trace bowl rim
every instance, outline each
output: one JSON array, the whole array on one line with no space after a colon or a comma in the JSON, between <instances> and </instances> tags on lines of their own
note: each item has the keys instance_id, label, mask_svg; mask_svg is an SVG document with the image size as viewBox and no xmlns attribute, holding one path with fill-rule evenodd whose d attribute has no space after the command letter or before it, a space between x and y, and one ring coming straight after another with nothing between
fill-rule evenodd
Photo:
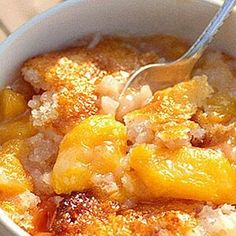
<instances>
[{"instance_id":1,"label":"bowl rim","mask_svg":"<svg viewBox=\"0 0 236 236\"><path fill-rule=\"evenodd\" d=\"M0 54L4 52L3 51L7 49L7 47L11 45L11 43L15 41L16 39L22 35L36 24L42 20L44 20L50 16L57 13L65 7L73 6L79 2L84 2L88 0L70 0L68 1L62 2L52 7L33 17L20 26L7 37L4 41L0 43ZM198 0L208 2L215 5L220 5L222 4L222 0Z\"/></svg>"},{"instance_id":2,"label":"bowl rim","mask_svg":"<svg viewBox=\"0 0 236 236\"><path fill-rule=\"evenodd\" d=\"M80 2L84 2L89 0L71 0L69 1L62 2L52 7L33 17L29 20L20 26L7 37L4 41L0 43L0 54L1 54L16 40L26 32L31 29L34 25L41 21L46 19L62 10L63 10L63 8L72 6L77 4ZM0 209L0 228L2 224L3 225L5 230L7 230L9 234L9 236L29 236L29 234L21 228L15 223L5 214L3 210ZM203 1L208 2L211 4L220 6L222 4L222 0L200 0Z\"/></svg>"}]
</instances>

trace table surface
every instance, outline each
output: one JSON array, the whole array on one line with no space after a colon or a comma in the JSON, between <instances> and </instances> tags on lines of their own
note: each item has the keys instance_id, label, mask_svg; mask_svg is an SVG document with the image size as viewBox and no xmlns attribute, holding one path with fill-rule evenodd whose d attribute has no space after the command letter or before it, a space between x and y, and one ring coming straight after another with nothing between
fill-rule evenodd
<instances>
[{"instance_id":1,"label":"table surface","mask_svg":"<svg viewBox=\"0 0 236 236\"><path fill-rule=\"evenodd\" d=\"M17 28L35 15L63 1L61 0L6 0L0 0L0 43L12 32L16 30Z\"/></svg>"}]
</instances>

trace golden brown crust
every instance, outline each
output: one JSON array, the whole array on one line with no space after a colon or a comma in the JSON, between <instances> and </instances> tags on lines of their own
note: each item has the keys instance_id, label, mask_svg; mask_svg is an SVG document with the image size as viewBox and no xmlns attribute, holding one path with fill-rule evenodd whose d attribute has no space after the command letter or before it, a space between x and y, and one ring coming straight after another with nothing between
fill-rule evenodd
<instances>
[{"instance_id":1,"label":"golden brown crust","mask_svg":"<svg viewBox=\"0 0 236 236\"><path fill-rule=\"evenodd\" d=\"M35 89L41 89L46 90L55 95L57 99L57 105L56 103L58 117L57 119L49 120L46 125L51 125L64 131L67 127L71 127L76 121L80 121L88 117L97 113L99 108L97 95L95 91L95 85L105 76L121 71L131 72L142 65L155 61L159 56L153 52L141 52L126 43L124 39L109 37L105 37L93 48L81 47L68 49L60 52L53 52L36 57L29 60L24 63L22 70L25 80L31 83Z\"/></svg>"},{"instance_id":2,"label":"golden brown crust","mask_svg":"<svg viewBox=\"0 0 236 236\"><path fill-rule=\"evenodd\" d=\"M72 195L65 198L57 209L52 226L52 231L58 235L76 235L80 234L87 235L158 235L161 231L166 230L171 235L175 235L177 234L184 235L197 225L196 213L202 206L201 204L188 201L179 201L171 200L159 201L154 204L139 204L132 208L127 209L115 202L98 200L89 193L72 193Z\"/></svg>"},{"instance_id":3,"label":"golden brown crust","mask_svg":"<svg viewBox=\"0 0 236 236\"><path fill-rule=\"evenodd\" d=\"M142 52L138 50L133 46L127 43L125 39L120 38L116 37L109 37L107 36L102 39L95 48L89 49L86 47L80 47L67 49L59 52L53 52L32 58L25 62L22 69L32 69L37 72L40 77L43 81L47 83L46 87L47 89L55 85L52 79L50 71L53 71L58 64L58 63L62 58L66 58L79 65L84 65L83 70L87 70L88 74L91 70L91 65L96 68L100 71L106 71L108 74L123 70L130 72L142 65L150 63L156 60L159 56L155 53L150 51L146 52ZM67 77L67 71L63 71L63 77ZM63 70L64 66L61 64L61 69Z\"/></svg>"}]
</instances>

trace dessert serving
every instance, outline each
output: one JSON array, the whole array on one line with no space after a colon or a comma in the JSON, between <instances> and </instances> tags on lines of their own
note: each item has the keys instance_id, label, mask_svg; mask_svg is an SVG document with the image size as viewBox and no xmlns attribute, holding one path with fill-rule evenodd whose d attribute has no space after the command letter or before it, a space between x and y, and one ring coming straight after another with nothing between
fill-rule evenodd
<instances>
[{"instance_id":1,"label":"dessert serving","mask_svg":"<svg viewBox=\"0 0 236 236\"><path fill-rule=\"evenodd\" d=\"M162 235L236 235L236 59L221 52L212 50L207 51L192 71L191 79L173 84L169 81L156 81L156 87L164 83L166 87L155 91L145 83L136 89L130 89L124 97L118 98L131 73L141 66L158 61L172 61L180 57L189 47L187 43L172 36L160 35L141 37L111 36L96 34L81 39L72 47L61 51L51 52L28 59L22 64L21 73L13 82L0 91L0 207L13 221L30 234L39 236L60 235Z\"/></svg>"}]
</instances>

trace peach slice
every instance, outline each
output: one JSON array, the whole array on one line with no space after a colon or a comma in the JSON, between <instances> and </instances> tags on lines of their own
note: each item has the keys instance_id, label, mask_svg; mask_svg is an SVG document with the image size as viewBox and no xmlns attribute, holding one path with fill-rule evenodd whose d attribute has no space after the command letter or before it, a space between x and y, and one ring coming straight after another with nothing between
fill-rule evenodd
<instances>
[{"instance_id":1,"label":"peach slice","mask_svg":"<svg viewBox=\"0 0 236 236\"><path fill-rule=\"evenodd\" d=\"M130 156L130 164L138 176L144 183L149 191L152 191L154 198L165 197L184 199L189 199L203 201L210 201L216 203L236 203L236 170L231 165L228 159L226 159L222 152L218 150L208 149L203 149L191 147L185 147L172 151L167 149L161 148L156 149L150 146L142 144L132 149Z\"/></svg>"},{"instance_id":2,"label":"peach slice","mask_svg":"<svg viewBox=\"0 0 236 236\"><path fill-rule=\"evenodd\" d=\"M0 91L0 117L2 120L6 120L12 118L13 118L23 113L27 108L27 104L25 100L24 96L10 89L2 89L4 90Z\"/></svg>"},{"instance_id":3,"label":"peach slice","mask_svg":"<svg viewBox=\"0 0 236 236\"><path fill-rule=\"evenodd\" d=\"M156 123L161 124L171 121L180 122L190 119L197 109L197 107L202 106L207 98L208 98L214 90L209 86L206 75L201 77L196 77L189 81L180 83L171 88L167 88L167 89L156 92L153 99L149 104L142 108L129 113L125 117L126 124L134 119L142 118L143 119L148 120L152 123Z\"/></svg>"},{"instance_id":4,"label":"peach slice","mask_svg":"<svg viewBox=\"0 0 236 236\"><path fill-rule=\"evenodd\" d=\"M32 123L29 117L27 116L25 116L15 121L12 121L5 123L0 124L0 144L2 144L7 141L15 138L22 139L27 138L34 135L37 131L36 128L34 128Z\"/></svg>"},{"instance_id":5,"label":"peach slice","mask_svg":"<svg viewBox=\"0 0 236 236\"><path fill-rule=\"evenodd\" d=\"M21 156L26 154L28 149L26 143L22 140L16 139L8 142L3 145L1 150L0 151L0 196L3 197L5 196L17 194L23 192L27 190L32 190L32 185L31 181L29 177L26 173L19 159Z\"/></svg>"},{"instance_id":6,"label":"peach slice","mask_svg":"<svg viewBox=\"0 0 236 236\"><path fill-rule=\"evenodd\" d=\"M69 193L72 191L81 191L90 187L91 185L90 179L93 174L99 173L103 174L116 171L119 166L120 159L126 152L127 147L126 130L123 124L115 120L113 116L109 115L95 115L97 116L92 116L75 126L64 138L60 146L59 154L53 169L53 186L56 193Z\"/></svg>"}]
</instances>

